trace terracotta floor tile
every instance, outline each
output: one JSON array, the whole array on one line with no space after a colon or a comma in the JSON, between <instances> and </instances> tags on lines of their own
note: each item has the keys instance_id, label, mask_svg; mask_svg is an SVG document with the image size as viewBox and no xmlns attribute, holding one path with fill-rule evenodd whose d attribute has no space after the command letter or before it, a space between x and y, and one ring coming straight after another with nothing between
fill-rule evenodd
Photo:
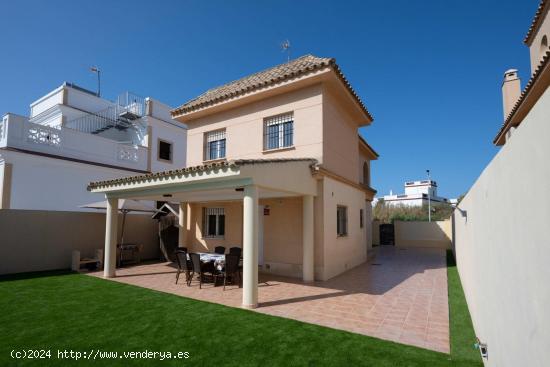
<instances>
[{"instance_id":1,"label":"terracotta floor tile","mask_svg":"<svg viewBox=\"0 0 550 367\"><path fill-rule=\"evenodd\" d=\"M371 260L339 276L324 282L304 283L297 279L260 274L258 291L259 307L253 311L353 332L439 351L449 354L449 324L445 251L434 249L411 249L403 250L388 246L374 248L375 256ZM175 285L175 266L169 263L146 263L117 270L117 277L111 280L233 307L241 307L243 289L231 285L224 290L211 284L204 284L201 290L195 280L189 288L182 279ZM98 272L90 275L99 276L103 275Z\"/></svg>"}]
</instances>

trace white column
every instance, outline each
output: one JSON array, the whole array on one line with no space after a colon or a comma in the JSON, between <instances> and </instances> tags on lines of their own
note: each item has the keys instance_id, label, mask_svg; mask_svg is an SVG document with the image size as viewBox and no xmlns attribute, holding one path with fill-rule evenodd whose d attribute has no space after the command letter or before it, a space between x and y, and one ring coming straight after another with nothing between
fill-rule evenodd
<instances>
[{"instance_id":1,"label":"white column","mask_svg":"<svg viewBox=\"0 0 550 367\"><path fill-rule=\"evenodd\" d=\"M179 228L178 245L180 247L185 247L186 227L186 213L187 203L183 202L179 202L179 213L178 224Z\"/></svg>"},{"instance_id":2,"label":"white column","mask_svg":"<svg viewBox=\"0 0 550 367\"><path fill-rule=\"evenodd\" d=\"M302 263L303 271L303 281L308 282L312 282L314 279L314 199L312 195L303 196L303 208L302 212L303 216L303 265Z\"/></svg>"},{"instance_id":3,"label":"white column","mask_svg":"<svg viewBox=\"0 0 550 367\"><path fill-rule=\"evenodd\" d=\"M104 266L104 278L115 277L116 259L116 249L118 233L118 198L107 198L106 224L105 235L105 248L104 255L105 259Z\"/></svg>"},{"instance_id":4,"label":"white column","mask_svg":"<svg viewBox=\"0 0 550 367\"><path fill-rule=\"evenodd\" d=\"M243 299L242 306L246 308L256 308L258 303L258 212L258 191L256 186L250 185L244 187L243 210Z\"/></svg>"}]
</instances>

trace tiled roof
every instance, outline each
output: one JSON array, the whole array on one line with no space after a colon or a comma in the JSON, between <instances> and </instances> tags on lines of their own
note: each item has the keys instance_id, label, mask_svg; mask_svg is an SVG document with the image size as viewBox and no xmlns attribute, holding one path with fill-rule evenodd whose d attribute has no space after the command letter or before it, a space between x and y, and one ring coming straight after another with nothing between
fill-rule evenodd
<instances>
[{"instance_id":1,"label":"tiled roof","mask_svg":"<svg viewBox=\"0 0 550 367\"><path fill-rule=\"evenodd\" d=\"M526 98L531 90L533 86L539 78L545 68L549 64L550 56L550 51L547 51L545 55L539 65L526 85L520 96L512 109L505 120L496 136L493 141L494 144L496 144L500 136L508 130L510 126L511 121L515 114Z\"/></svg>"},{"instance_id":2,"label":"tiled roof","mask_svg":"<svg viewBox=\"0 0 550 367\"><path fill-rule=\"evenodd\" d=\"M358 135L361 142L365 144L365 145L373 154L377 159L379 157L379 155L361 135Z\"/></svg>"},{"instance_id":3,"label":"tiled roof","mask_svg":"<svg viewBox=\"0 0 550 367\"><path fill-rule=\"evenodd\" d=\"M243 95L259 89L274 85L306 74L327 68L332 68L364 112L372 121L372 117L341 71L334 58L323 58L310 55L306 55L293 60L242 78L224 85L211 89L199 96L172 110L172 115L175 116L183 114L221 102L227 99Z\"/></svg>"},{"instance_id":4,"label":"tiled roof","mask_svg":"<svg viewBox=\"0 0 550 367\"><path fill-rule=\"evenodd\" d=\"M539 23L542 19L543 13L545 10L546 5L548 4L548 0L541 0L538 7L527 34L524 39L524 43L528 44L531 40L531 38L539 27Z\"/></svg>"},{"instance_id":5,"label":"tiled roof","mask_svg":"<svg viewBox=\"0 0 550 367\"><path fill-rule=\"evenodd\" d=\"M146 174L142 175L125 177L102 181L90 182L86 190L90 191L100 187L141 182L155 179L178 176L185 176L193 173L213 171L229 167L237 167L247 165L273 163L295 162L300 161L311 162L311 164L316 164L318 160L311 158L281 158L277 159L243 159L218 162L202 165L193 166L175 170L172 170Z\"/></svg>"}]
</instances>

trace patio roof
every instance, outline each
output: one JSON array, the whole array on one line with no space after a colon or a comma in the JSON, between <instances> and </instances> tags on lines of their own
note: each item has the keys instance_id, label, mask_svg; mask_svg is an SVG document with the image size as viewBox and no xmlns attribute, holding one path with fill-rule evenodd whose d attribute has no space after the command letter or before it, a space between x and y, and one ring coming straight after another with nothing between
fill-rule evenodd
<instances>
[{"instance_id":1,"label":"patio roof","mask_svg":"<svg viewBox=\"0 0 550 367\"><path fill-rule=\"evenodd\" d=\"M223 200L237 200L242 198L242 193L236 189L252 184L258 186L260 193L260 197L279 197L301 195L316 195L316 180L313 175L317 161L311 158L297 158L293 159L255 159L226 161L174 170L103 181L93 182L88 185L88 190L94 192L101 192L113 197L153 200L164 200L193 202Z\"/></svg>"}]
</instances>

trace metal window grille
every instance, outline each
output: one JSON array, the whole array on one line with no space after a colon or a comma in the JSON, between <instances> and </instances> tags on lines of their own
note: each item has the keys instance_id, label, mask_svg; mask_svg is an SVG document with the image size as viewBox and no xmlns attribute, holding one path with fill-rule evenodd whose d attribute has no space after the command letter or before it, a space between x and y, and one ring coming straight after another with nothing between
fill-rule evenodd
<instances>
[{"instance_id":1,"label":"metal window grille","mask_svg":"<svg viewBox=\"0 0 550 367\"><path fill-rule=\"evenodd\" d=\"M210 160L221 159L226 157L226 130L218 130L205 133L205 160Z\"/></svg>"},{"instance_id":2,"label":"metal window grille","mask_svg":"<svg viewBox=\"0 0 550 367\"><path fill-rule=\"evenodd\" d=\"M337 206L337 235L340 236L346 236L347 234L347 207L343 206Z\"/></svg>"},{"instance_id":3,"label":"metal window grille","mask_svg":"<svg viewBox=\"0 0 550 367\"><path fill-rule=\"evenodd\" d=\"M289 113L267 118L264 121L264 149L266 150L290 147L293 145L293 113Z\"/></svg>"},{"instance_id":4,"label":"metal window grille","mask_svg":"<svg viewBox=\"0 0 550 367\"><path fill-rule=\"evenodd\" d=\"M224 236L225 232L225 215L224 208L203 208L203 227L204 231L203 236L206 237L219 237Z\"/></svg>"}]
</instances>

